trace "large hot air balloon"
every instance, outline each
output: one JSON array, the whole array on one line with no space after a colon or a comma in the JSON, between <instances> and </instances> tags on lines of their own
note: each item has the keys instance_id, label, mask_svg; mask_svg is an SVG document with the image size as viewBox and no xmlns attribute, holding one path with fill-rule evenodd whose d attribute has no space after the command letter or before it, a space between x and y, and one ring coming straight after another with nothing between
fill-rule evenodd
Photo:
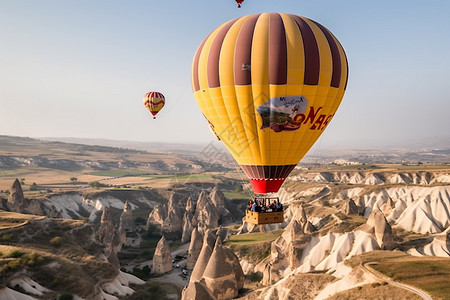
<instances>
[{"instance_id":1,"label":"large hot air balloon","mask_svg":"<svg viewBox=\"0 0 450 300\"><path fill-rule=\"evenodd\" d=\"M147 92L143 98L143 100L144 104L149 111L150 111L153 116L154 119L156 119L156 115L163 107L165 103L165 98L163 94L158 92Z\"/></svg>"},{"instance_id":2,"label":"large hot air balloon","mask_svg":"<svg viewBox=\"0 0 450 300\"><path fill-rule=\"evenodd\" d=\"M209 123L249 178L255 194L276 193L286 178L330 123L343 97L347 85L348 67L345 53L339 42L329 30L315 21L297 15L282 13L263 13L244 16L230 21L213 30L200 45L194 57L192 67L192 85L195 97L200 108Z\"/></svg>"}]
</instances>

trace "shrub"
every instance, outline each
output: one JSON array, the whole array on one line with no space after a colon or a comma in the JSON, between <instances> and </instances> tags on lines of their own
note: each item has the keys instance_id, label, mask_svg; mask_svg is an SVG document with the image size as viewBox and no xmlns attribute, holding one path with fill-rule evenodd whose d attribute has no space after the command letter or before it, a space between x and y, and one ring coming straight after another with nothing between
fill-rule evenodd
<instances>
[{"instance_id":1,"label":"shrub","mask_svg":"<svg viewBox=\"0 0 450 300\"><path fill-rule=\"evenodd\" d=\"M58 236L55 237L50 240L50 244L53 246L57 247L61 246L62 242L62 238Z\"/></svg>"},{"instance_id":2,"label":"shrub","mask_svg":"<svg viewBox=\"0 0 450 300\"><path fill-rule=\"evenodd\" d=\"M18 250L14 250L10 252L7 257L10 258L18 258L22 256L23 254L24 253Z\"/></svg>"},{"instance_id":3,"label":"shrub","mask_svg":"<svg viewBox=\"0 0 450 300\"><path fill-rule=\"evenodd\" d=\"M260 282L263 278L263 277L262 273L258 272L254 272L256 273L251 273L248 275L248 279L252 282Z\"/></svg>"},{"instance_id":4,"label":"shrub","mask_svg":"<svg viewBox=\"0 0 450 300\"><path fill-rule=\"evenodd\" d=\"M66 292L64 292L59 295L59 300L73 300L74 298L72 293Z\"/></svg>"},{"instance_id":5,"label":"shrub","mask_svg":"<svg viewBox=\"0 0 450 300\"><path fill-rule=\"evenodd\" d=\"M38 190L38 188L35 182L34 181L30 187L30 191L34 191Z\"/></svg>"},{"instance_id":6,"label":"shrub","mask_svg":"<svg viewBox=\"0 0 450 300\"><path fill-rule=\"evenodd\" d=\"M11 239L11 235L9 234L5 234L7 235L3 235L1 239L1 240L5 242L10 240Z\"/></svg>"}]
</instances>

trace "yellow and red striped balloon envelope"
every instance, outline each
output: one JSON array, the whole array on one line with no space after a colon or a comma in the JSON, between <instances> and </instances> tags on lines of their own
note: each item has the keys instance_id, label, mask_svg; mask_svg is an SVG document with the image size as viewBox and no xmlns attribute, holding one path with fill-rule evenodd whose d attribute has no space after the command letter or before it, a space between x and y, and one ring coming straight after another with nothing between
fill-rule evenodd
<instances>
[{"instance_id":1,"label":"yellow and red striped balloon envelope","mask_svg":"<svg viewBox=\"0 0 450 300\"><path fill-rule=\"evenodd\" d=\"M281 13L264 13L244 16L230 21L213 30L200 45L194 56L191 75L193 91L199 107L209 123L249 178L255 193L277 192L285 179L311 147L331 121L343 97L347 85L348 67L346 55L340 43L330 31L315 21L297 15Z\"/></svg>"},{"instance_id":2,"label":"yellow and red striped balloon envelope","mask_svg":"<svg viewBox=\"0 0 450 300\"><path fill-rule=\"evenodd\" d=\"M165 102L165 98L163 94L158 92L147 92L143 98L144 105L145 105L147 109L151 112L155 119L156 114L164 107Z\"/></svg>"}]
</instances>

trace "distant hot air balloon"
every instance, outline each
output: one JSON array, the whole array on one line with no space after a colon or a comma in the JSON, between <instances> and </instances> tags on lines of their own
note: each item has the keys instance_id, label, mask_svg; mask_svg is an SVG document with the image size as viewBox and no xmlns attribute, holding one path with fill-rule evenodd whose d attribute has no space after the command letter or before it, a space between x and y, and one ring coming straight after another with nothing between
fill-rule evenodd
<instances>
[{"instance_id":1,"label":"distant hot air balloon","mask_svg":"<svg viewBox=\"0 0 450 300\"><path fill-rule=\"evenodd\" d=\"M348 68L346 55L340 43L328 29L316 22L307 18L291 14L279 13L263 13L244 16L230 21L213 30L200 45L193 59L192 72L192 84L195 97L202 112L211 126L249 178L255 194L276 193L286 178L323 132L333 117L343 97L347 84Z\"/></svg>"},{"instance_id":2,"label":"distant hot air balloon","mask_svg":"<svg viewBox=\"0 0 450 300\"><path fill-rule=\"evenodd\" d=\"M243 0L235 0L236 4L237 2L237 7L240 8L241 8L241 4L245 1Z\"/></svg>"},{"instance_id":3,"label":"distant hot air balloon","mask_svg":"<svg viewBox=\"0 0 450 300\"><path fill-rule=\"evenodd\" d=\"M148 110L152 113L154 119L156 119L156 115L163 107L165 103L165 98L163 94L158 92L147 92L143 98L143 100L144 104Z\"/></svg>"}]
</instances>

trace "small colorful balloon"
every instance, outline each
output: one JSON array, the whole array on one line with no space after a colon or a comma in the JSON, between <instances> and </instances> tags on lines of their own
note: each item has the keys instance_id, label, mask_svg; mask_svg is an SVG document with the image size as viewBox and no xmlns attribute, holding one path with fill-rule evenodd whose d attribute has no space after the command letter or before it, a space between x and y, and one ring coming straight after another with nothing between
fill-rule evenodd
<instances>
[{"instance_id":1,"label":"small colorful balloon","mask_svg":"<svg viewBox=\"0 0 450 300\"><path fill-rule=\"evenodd\" d=\"M149 111L150 111L153 116L153 119L156 119L156 114L164 107L165 103L165 98L163 94L159 92L147 92L143 98L143 100L144 104Z\"/></svg>"}]
</instances>

